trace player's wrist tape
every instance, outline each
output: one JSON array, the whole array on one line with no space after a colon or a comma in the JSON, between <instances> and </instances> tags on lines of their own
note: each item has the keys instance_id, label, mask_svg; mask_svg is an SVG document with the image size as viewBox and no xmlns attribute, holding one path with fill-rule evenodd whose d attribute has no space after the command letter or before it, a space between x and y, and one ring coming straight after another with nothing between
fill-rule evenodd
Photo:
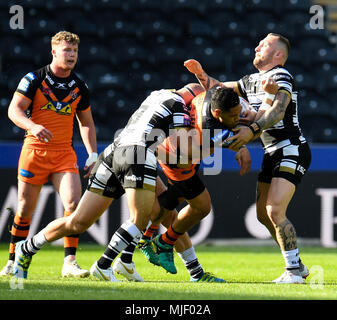
<instances>
[{"instance_id":1,"label":"player's wrist tape","mask_svg":"<svg viewBox=\"0 0 337 320\"><path fill-rule=\"evenodd\" d=\"M275 97L275 94L267 93L265 93L265 98L267 99L271 99L269 100L273 101Z\"/></svg>"},{"instance_id":2,"label":"player's wrist tape","mask_svg":"<svg viewBox=\"0 0 337 320\"><path fill-rule=\"evenodd\" d=\"M253 135L259 134L261 132L261 128L259 124L256 122L252 122L254 123L250 124L248 128L252 131Z\"/></svg>"},{"instance_id":3,"label":"player's wrist tape","mask_svg":"<svg viewBox=\"0 0 337 320\"><path fill-rule=\"evenodd\" d=\"M98 154L95 152L91 153L90 152L88 159L86 161L85 166L87 167L91 165L92 164L97 161L98 157Z\"/></svg>"}]
</instances>

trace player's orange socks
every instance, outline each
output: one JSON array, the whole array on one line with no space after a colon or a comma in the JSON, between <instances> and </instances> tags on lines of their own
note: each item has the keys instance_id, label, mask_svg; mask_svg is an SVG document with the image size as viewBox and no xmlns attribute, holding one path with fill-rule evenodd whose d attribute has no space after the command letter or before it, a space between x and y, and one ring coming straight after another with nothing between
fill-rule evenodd
<instances>
[{"instance_id":1,"label":"player's orange socks","mask_svg":"<svg viewBox=\"0 0 337 320\"><path fill-rule=\"evenodd\" d=\"M29 231L31 220L30 218L22 218L17 215L15 215L13 223L11 230L10 244L9 247L9 259L14 261L15 257L15 243L26 239L29 233Z\"/></svg>"},{"instance_id":2,"label":"player's orange socks","mask_svg":"<svg viewBox=\"0 0 337 320\"><path fill-rule=\"evenodd\" d=\"M162 241L168 244L173 245L174 245L177 240L182 234L175 231L172 227L172 225L170 225L166 232L161 236Z\"/></svg>"},{"instance_id":3,"label":"player's orange socks","mask_svg":"<svg viewBox=\"0 0 337 320\"><path fill-rule=\"evenodd\" d=\"M76 235L71 235L64 237L64 241L65 257L66 257L69 255L75 255L78 246L79 238L79 234L74 234ZM64 216L66 217L71 215L72 213L73 212L64 211Z\"/></svg>"},{"instance_id":4,"label":"player's orange socks","mask_svg":"<svg viewBox=\"0 0 337 320\"><path fill-rule=\"evenodd\" d=\"M152 224L144 233L142 237L143 238L147 239L151 239L154 234L159 228L160 227Z\"/></svg>"}]
</instances>

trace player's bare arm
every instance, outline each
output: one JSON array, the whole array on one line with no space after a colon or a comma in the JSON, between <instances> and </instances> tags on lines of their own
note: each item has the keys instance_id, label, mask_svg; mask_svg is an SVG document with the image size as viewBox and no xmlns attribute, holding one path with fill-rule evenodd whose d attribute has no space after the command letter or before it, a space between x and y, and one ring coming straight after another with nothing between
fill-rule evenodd
<instances>
[{"instance_id":1,"label":"player's bare arm","mask_svg":"<svg viewBox=\"0 0 337 320\"><path fill-rule=\"evenodd\" d=\"M203 69L201 65L197 60L193 59L189 59L184 62L184 65L189 71L190 72L194 74L202 86L207 90L215 85L221 85L221 82L207 75L205 71Z\"/></svg>"},{"instance_id":2,"label":"player's bare arm","mask_svg":"<svg viewBox=\"0 0 337 320\"><path fill-rule=\"evenodd\" d=\"M266 110L263 114L256 122L262 131L263 130L271 127L283 119L286 111L286 109L290 101L290 97L288 93L284 91L279 91L276 96L274 102L272 106L273 107L268 110Z\"/></svg>"},{"instance_id":3,"label":"player's bare arm","mask_svg":"<svg viewBox=\"0 0 337 320\"><path fill-rule=\"evenodd\" d=\"M28 118L25 112L28 108L31 102L31 100L19 94L14 94L8 109L8 117L14 124L20 128L31 132L35 137L41 141L47 142L51 140L53 137L52 133L48 129L41 125L34 122Z\"/></svg>"},{"instance_id":4,"label":"player's bare arm","mask_svg":"<svg viewBox=\"0 0 337 320\"><path fill-rule=\"evenodd\" d=\"M78 122L79 124L79 128L82 140L85 147L89 156L85 164L84 169L88 171L84 176L86 179L90 174L91 170L97 160L98 155L97 154L97 149L96 132L92 114L90 110L86 110L84 111L79 111L76 113Z\"/></svg>"},{"instance_id":5,"label":"player's bare arm","mask_svg":"<svg viewBox=\"0 0 337 320\"><path fill-rule=\"evenodd\" d=\"M237 151L244 145L253 140L258 138L264 129L271 127L283 118L285 113L286 108L290 101L289 94L284 91L278 91L278 85L273 79L269 78L263 82L263 88L266 93L265 99L258 112L255 119L256 121L252 123L249 127L241 127L232 130L237 134L227 140L230 141L234 140L234 142L230 145L229 149ZM274 93L277 93L274 101L272 101ZM267 107L267 109L263 108L262 107L264 103ZM281 112L280 108L284 108L283 112ZM280 107L280 104L284 105L284 107ZM259 121L263 122L260 125ZM289 100L285 99L287 96ZM275 118L280 117L278 120ZM267 118L263 117L267 116Z\"/></svg>"},{"instance_id":6,"label":"player's bare arm","mask_svg":"<svg viewBox=\"0 0 337 320\"><path fill-rule=\"evenodd\" d=\"M201 85L207 90L211 88L216 85L219 85L227 88L231 88L239 95L241 95L238 89L237 84L234 80L234 82L221 82L218 80L209 76L203 69L201 65L197 60L193 59L189 59L184 62L184 66L188 69L188 71L194 74L198 80Z\"/></svg>"}]
</instances>

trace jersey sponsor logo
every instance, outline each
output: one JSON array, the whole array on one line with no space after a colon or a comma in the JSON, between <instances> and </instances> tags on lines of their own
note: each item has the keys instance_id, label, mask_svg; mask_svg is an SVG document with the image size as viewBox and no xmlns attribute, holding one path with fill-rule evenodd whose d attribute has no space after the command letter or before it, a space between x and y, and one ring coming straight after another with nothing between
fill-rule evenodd
<instances>
[{"instance_id":1,"label":"jersey sponsor logo","mask_svg":"<svg viewBox=\"0 0 337 320\"><path fill-rule=\"evenodd\" d=\"M30 84L30 81L24 77L25 78L22 78L18 86L18 89L24 92L27 92Z\"/></svg>"},{"instance_id":2,"label":"jersey sponsor logo","mask_svg":"<svg viewBox=\"0 0 337 320\"><path fill-rule=\"evenodd\" d=\"M132 175L130 176L125 176L125 180L134 181L132 182L140 181L143 179L140 177L134 176L136 175Z\"/></svg>"},{"instance_id":3,"label":"jersey sponsor logo","mask_svg":"<svg viewBox=\"0 0 337 320\"><path fill-rule=\"evenodd\" d=\"M34 173L33 173L29 171L24 169L20 169L19 174L24 177L29 178L30 178L34 177Z\"/></svg>"},{"instance_id":4,"label":"jersey sponsor logo","mask_svg":"<svg viewBox=\"0 0 337 320\"><path fill-rule=\"evenodd\" d=\"M66 90L67 88L67 84L65 83L59 83L57 82L55 86L56 89L62 89Z\"/></svg>"},{"instance_id":5,"label":"jersey sponsor logo","mask_svg":"<svg viewBox=\"0 0 337 320\"><path fill-rule=\"evenodd\" d=\"M51 85L53 85L55 83L48 74L47 76L46 74L46 77Z\"/></svg>"},{"instance_id":6,"label":"jersey sponsor logo","mask_svg":"<svg viewBox=\"0 0 337 320\"><path fill-rule=\"evenodd\" d=\"M70 88L76 83L75 80L72 80L68 85L69 89Z\"/></svg>"},{"instance_id":7,"label":"jersey sponsor logo","mask_svg":"<svg viewBox=\"0 0 337 320\"><path fill-rule=\"evenodd\" d=\"M52 101L50 102L49 102L44 106L40 109L42 110L46 110L53 111L61 115L71 115L72 113L72 108L70 104L68 103Z\"/></svg>"}]
</instances>

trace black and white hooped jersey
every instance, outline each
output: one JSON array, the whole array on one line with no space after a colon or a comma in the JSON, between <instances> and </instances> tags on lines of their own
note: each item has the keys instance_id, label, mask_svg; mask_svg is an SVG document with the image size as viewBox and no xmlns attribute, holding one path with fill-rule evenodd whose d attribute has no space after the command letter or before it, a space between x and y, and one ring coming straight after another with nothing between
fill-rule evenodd
<instances>
[{"instance_id":1,"label":"black and white hooped jersey","mask_svg":"<svg viewBox=\"0 0 337 320\"><path fill-rule=\"evenodd\" d=\"M281 66L277 66L266 72L247 75L238 81L238 88L241 94L257 112L259 110L265 94L261 81L269 77L273 78L278 85L280 90L284 90L290 94L291 100L288 105L283 119L273 126L263 131L261 135L261 140L263 144L265 152L269 153L292 143L298 144L305 142L305 139L302 137L298 119L297 104L297 93L293 77L288 70Z\"/></svg>"},{"instance_id":2,"label":"black and white hooped jersey","mask_svg":"<svg viewBox=\"0 0 337 320\"><path fill-rule=\"evenodd\" d=\"M114 142L114 147L137 145L143 146L154 151L159 143L161 143L169 134L169 129L173 129L183 127L190 127L191 121L189 110L181 96L171 90L162 89L162 90L153 91L142 103L140 107L136 110L129 120L126 126L117 137Z\"/></svg>"}]
</instances>

